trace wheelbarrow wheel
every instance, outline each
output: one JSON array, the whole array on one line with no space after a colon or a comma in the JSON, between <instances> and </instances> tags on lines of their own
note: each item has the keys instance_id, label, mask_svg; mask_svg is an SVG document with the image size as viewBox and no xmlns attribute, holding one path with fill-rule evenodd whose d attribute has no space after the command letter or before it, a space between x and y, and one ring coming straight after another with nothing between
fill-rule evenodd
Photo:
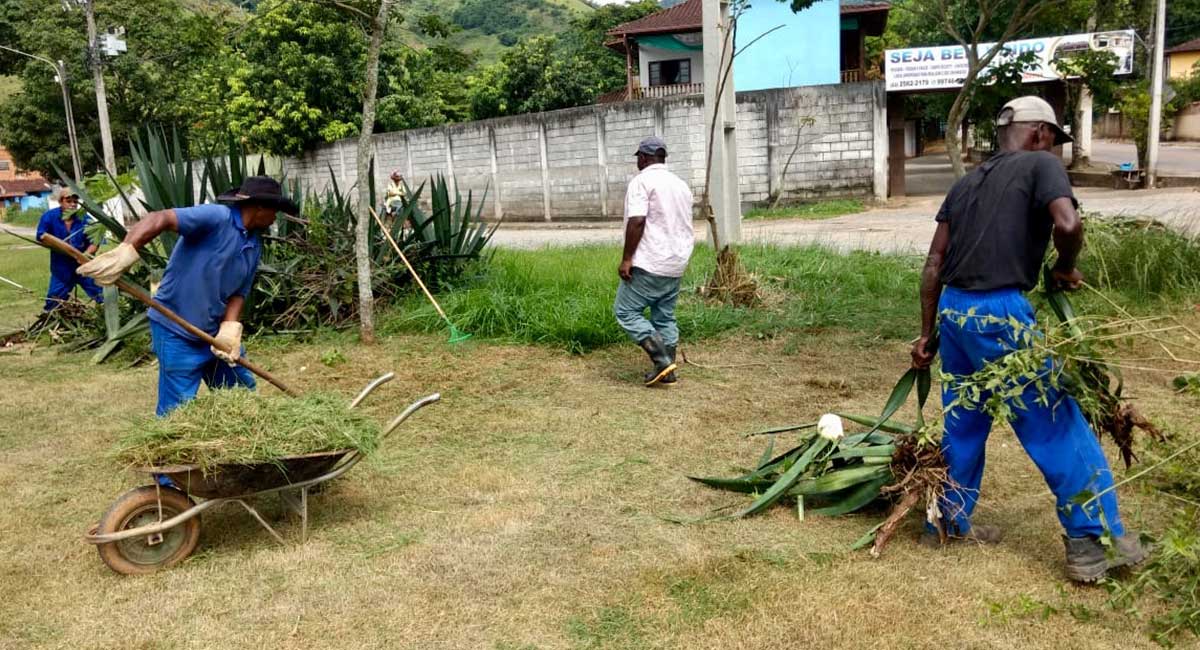
<instances>
[{"instance_id":1,"label":"wheelbarrow wheel","mask_svg":"<svg viewBox=\"0 0 1200 650\"><path fill-rule=\"evenodd\" d=\"M178 563L190 556L198 544L200 528L199 515L158 535L139 537L97 545L101 560L114 571L124 575L147 574ZM143 486L129 491L120 496L102 517L95 531L100 534L110 534L159 522L159 499L161 498L161 516L163 520L171 518L195 506L194 502L183 492L165 487Z\"/></svg>"}]
</instances>

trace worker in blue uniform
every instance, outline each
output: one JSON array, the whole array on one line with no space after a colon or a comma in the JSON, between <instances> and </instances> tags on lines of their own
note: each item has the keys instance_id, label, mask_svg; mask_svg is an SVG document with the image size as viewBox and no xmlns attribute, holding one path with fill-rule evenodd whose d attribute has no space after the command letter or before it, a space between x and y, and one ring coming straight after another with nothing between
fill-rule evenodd
<instances>
[{"instance_id":1,"label":"worker in blue uniform","mask_svg":"<svg viewBox=\"0 0 1200 650\"><path fill-rule=\"evenodd\" d=\"M151 212L134 224L118 247L81 266L78 273L95 279L100 285L112 285L122 274L141 259L137 251L167 229L180 234L154 299L215 338L219 346L209 346L155 310L149 311L153 349L159 360L158 404L155 412L162 417L181 404L194 398L202 381L211 389L239 386L254 388L255 379L235 361L243 354L241 312L250 291L262 251L260 233L274 223L278 211L297 215L297 204L282 195L280 184L269 177L250 177L238 189L219 196L216 204Z\"/></svg>"},{"instance_id":2,"label":"worker in blue uniform","mask_svg":"<svg viewBox=\"0 0 1200 650\"><path fill-rule=\"evenodd\" d=\"M88 215L81 211L78 196L71 190L60 186L54 189L52 196L60 205L48 210L41 216L36 231L36 237L39 241L43 235L48 234L64 241L76 249L92 255L98 248L85 231L89 223ZM102 289L92 279L77 274L78 262L68 255L54 251L50 251L50 279L44 311L52 311L71 298L76 286L82 287L86 294L97 303L103 303Z\"/></svg>"},{"instance_id":3,"label":"worker in blue uniform","mask_svg":"<svg viewBox=\"0 0 1200 650\"><path fill-rule=\"evenodd\" d=\"M952 378L943 384L943 404L949 406L958 400L956 377L967 377L1022 346L1021 329L1037 329L1035 312L1023 293L1036 287L1049 242L1053 241L1058 256L1051 275L1060 290L1078 289L1083 278L1075 265L1083 243L1083 227L1065 168L1051 149L1071 139L1058 124L1053 108L1041 98L1027 95L1007 103L997 119L1000 151L953 185L936 218L937 226L923 272L921 286L922 330L911 351L914 367L929 368L935 354L927 346L938 326L943 372ZM1016 437L1039 469L1055 498L1058 517L1065 531L1066 573L1073 581L1094 582L1116 567L1139 564L1148 554L1136 535L1125 531L1119 512L1112 473L1098 440L1073 397L1051 387L1044 397L1032 383L1021 397L1010 401ZM971 522L983 475L985 447L993 419L980 408L961 406L946 411L942 449L950 477L940 507L943 525L951 540L993 543L1000 541L1000 528ZM921 541L934 546L941 540L930 526ZM1074 499L1096 494L1095 507L1083 508Z\"/></svg>"}]
</instances>

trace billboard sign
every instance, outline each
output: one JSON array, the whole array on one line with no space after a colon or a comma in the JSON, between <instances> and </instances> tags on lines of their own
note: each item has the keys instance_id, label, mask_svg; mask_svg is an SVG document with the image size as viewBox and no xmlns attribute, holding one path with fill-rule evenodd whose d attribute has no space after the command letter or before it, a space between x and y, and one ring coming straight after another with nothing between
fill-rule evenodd
<instances>
[{"instance_id":1,"label":"billboard sign","mask_svg":"<svg viewBox=\"0 0 1200 650\"><path fill-rule=\"evenodd\" d=\"M1036 52L1036 65L1024 73L1024 82L1030 83L1063 79L1055 63L1087 50L1109 51L1117 57L1116 75L1132 74L1135 39L1134 30L1123 30L1010 41L1003 46L1003 51L994 58L989 67L1028 52ZM953 45L889 50L885 51L886 87L889 92L952 89L960 88L968 70L966 54L963 46ZM977 46L981 54L988 52L996 45L992 43Z\"/></svg>"}]
</instances>

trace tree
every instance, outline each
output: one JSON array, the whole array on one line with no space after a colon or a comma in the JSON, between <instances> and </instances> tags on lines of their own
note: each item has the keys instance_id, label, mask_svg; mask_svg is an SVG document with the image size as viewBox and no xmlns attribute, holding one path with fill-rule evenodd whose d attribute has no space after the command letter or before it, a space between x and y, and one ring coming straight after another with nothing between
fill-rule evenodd
<instances>
[{"instance_id":1,"label":"tree","mask_svg":"<svg viewBox=\"0 0 1200 650\"><path fill-rule=\"evenodd\" d=\"M1059 8L1065 0L979 0L972 2L964 0L910 0L895 7L912 14L919 23L926 26L936 26L963 48L967 63L967 71L947 117L946 143L948 156L956 177L963 177L965 170L960 150L959 132L971 106L972 99L979 88L981 74L1004 50L1003 45L1017 37L1028 34L1039 18L1054 8ZM980 51L980 45L993 40L997 45L985 51Z\"/></svg>"},{"instance_id":2,"label":"tree","mask_svg":"<svg viewBox=\"0 0 1200 650\"><path fill-rule=\"evenodd\" d=\"M536 36L524 39L501 55L499 62L478 70L468 78L472 114L476 119L558 109L590 104L602 93L621 88L626 84L625 60L604 47L607 31L618 25L661 10L653 0L641 0L628 5L606 5L574 19L569 28L557 36Z\"/></svg>"},{"instance_id":3,"label":"tree","mask_svg":"<svg viewBox=\"0 0 1200 650\"><path fill-rule=\"evenodd\" d=\"M197 117L194 81L223 46L223 39L240 18L234 9L173 0L147 3L141 0L96 0L97 20L101 30L116 26L125 26L129 51L106 61L104 73L109 92L109 105L118 162L128 160L128 139L140 125L150 123L187 125ZM66 64L84 169L96 168L98 141L95 100L86 61L86 31L81 11L48 11L38 0L15 0L0 8L0 33L16 41L1 42ZM71 161L66 142L61 91L47 65L21 58L17 61L0 60L0 70L19 75L20 91L0 105L0 137L21 166L53 175L55 167L71 169Z\"/></svg>"},{"instance_id":4,"label":"tree","mask_svg":"<svg viewBox=\"0 0 1200 650\"><path fill-rule=\"evenodd\" d=\"M367 37L357 20L348 20L346 13L332 2L309 2L293 0L275 0L259 5L258 13L234 44L238 63L229 77L228 129L255 150L287 155L299 154L316 144L351 136L358 132L361 118L360 111L365 78L364 64L367 48ZM336 3L350 7L355 4Z\"/></svg>"},{"instance_id":5,"label":"tree","mask_svg":"<svg viewBox=\"0 0 1200 650\"><path fill-rule=\"evenodd\" d=\"M356 153L356 168L358 183L358 211L356 227L355 253L357 268L361 338L365 344L372 344L375 340L373 309L374 298L371 285L370 228L372 221L370 213L373 209L370 173L372 152L371 138L375 121L376 100L380 54L389 19L389 14L392 0L381 0L377 11L370 20L370 39L367 51L365 89L363 95L361 126Z\"/></svg>"}]
</instances>

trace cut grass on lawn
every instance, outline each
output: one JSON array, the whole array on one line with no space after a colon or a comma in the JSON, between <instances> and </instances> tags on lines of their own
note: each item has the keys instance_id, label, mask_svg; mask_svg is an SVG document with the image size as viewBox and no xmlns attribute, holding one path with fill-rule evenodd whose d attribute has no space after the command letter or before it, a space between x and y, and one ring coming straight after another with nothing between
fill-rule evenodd
<instances>
[{"instance_id":1,"label":"cut grass on lawn","mask_svg":"<svg viewBox=\"0 0 1200 650\"><path fill-rule=\"evenodd\" d=\"M834 199L822 201L770 208L754 208L746 212L744 216L745 220L766 220L787 219L820 220L848 214L858 213L864 211L864 204L859 199Z\"/></svg>"},{"instance_id":2,"label":"cut grass on lawn","mask_svg":"<svg viewBox=\"0 0 1200 650\"><path fill-rule=\"evenodd\" d=\"M352 394L386 369L398 376L362 404L380 422L420 395L438 390L445 400L418 413L363 463L310 500L308 542L299 541L300 524L273 498L254 503L289 543L278 544L242 509L232 505L204 512L199 553L175 568L150 576L122 577L108 570L81 537L122 492L150 478L115 471L106 454L132 415L152 412L157 369L88 365L84 354L0 357L4 418L0 419L0 581L0 646L19 648L535 648L547 650L777 647L780 639L809 648L1155 648L1144 623L1107 608L1105 590L1066 584L1054 501L1010 430L998 425L991 436L977 517L1005 529L1000 547L957 546L935 551L918 546L919 518L908 520L881 561L847 549L880 514L798 520L794 510L781 506L752 519L690 526L671 524L664 517L701 515L745 498L698 487L685 474L732 472L731 461L756 457L763 443L739 435L768 425L814 419L826 410L877 411L908 362L908 344L857 331L795 332L794 340L734 336L710 342L691 355L706 367L685 366L675 390L648 390L637 385L646 358L631 345L575 356L548 347L473 342L450 348L443 334L385 337L376 345L341 344L346 361L331 368L320 363L328 341L251 352L300 390ZM1143 405L1188 443L1200 424L1200 410L1180 407L1166 381L1134 371L1125 377ZM1124 523L1134 530L1161 530L1162 499L1134 486L1121 490ZM1149 596L1135 602L1148 615L1161 607Z\"/></svg>"}]
</instances>

